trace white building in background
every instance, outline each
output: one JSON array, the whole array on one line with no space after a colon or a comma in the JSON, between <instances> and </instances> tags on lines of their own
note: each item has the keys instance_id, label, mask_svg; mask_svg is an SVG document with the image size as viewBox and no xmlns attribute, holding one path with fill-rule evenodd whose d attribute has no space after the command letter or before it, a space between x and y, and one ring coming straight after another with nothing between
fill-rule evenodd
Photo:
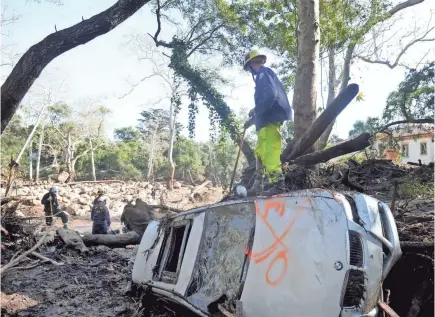
<instances>
[{"instance_id":1,"label":"white building in background","mask_svg":"<svg viewBox=\"0 0 435 317\"><path fill-rule=\"evenodd\" d=\"M422 164L427 164L434 161L434 130L433 126L424 126L426 127L414 128L405 128L401 130L393 132L393 137L397 145L395 149L389 148L389 135L382 133L378 134L374 143L373 146L378 152L378 157L389 159L402 163L413 162L418 163L420 159Z\"/></svg>"}]
</instances>

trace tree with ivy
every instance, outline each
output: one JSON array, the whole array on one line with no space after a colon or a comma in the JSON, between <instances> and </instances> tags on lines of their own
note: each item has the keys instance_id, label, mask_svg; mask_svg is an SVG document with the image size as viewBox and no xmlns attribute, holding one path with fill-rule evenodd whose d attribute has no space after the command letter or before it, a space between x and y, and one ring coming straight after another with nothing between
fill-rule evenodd
<instances>
[{"instance_id":1,"label":"tree with ivy","mask_svg":"<svg viewBox=\"0 0 435 317\"><path fill-rule=\"evenodd\" d=\"M235 121L235 115L225 102L224 97L215 87L223 81L217 72L197 66L193 66L190 61L191 57L195 54L207 55L219 52L227 65L235 62L242 57L250 42L248 37L243 38L240 32L240 26L241 20L234 11L235 5L222 0L209 0L167 1L163 3L157 0L155 4L155 11L158 27L154 35L150 35L157 47L161 47L171 50L169 67L189 85L188 95L189 99L189 123L188 128L192 135L195 125L195 118L199 102L206 106L210 113L210 126L215 127L221 127L226 129L234 142L238 144L241 137L240 128ZM164 41L159 38L163 22L167 20L164 12L174 9L180 12L187 27L178 31L171 41ZM249 162L254 160L254 153L248 144L244 144L242 150Z\"/></svg>"}]
</instances>

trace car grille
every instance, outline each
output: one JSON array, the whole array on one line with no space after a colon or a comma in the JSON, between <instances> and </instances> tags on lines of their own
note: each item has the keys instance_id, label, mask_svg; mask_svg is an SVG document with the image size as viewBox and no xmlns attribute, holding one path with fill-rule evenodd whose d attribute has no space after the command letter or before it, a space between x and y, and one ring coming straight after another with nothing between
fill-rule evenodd
<instances>
[{"instance_id":1,"label":"car grille","mask_svg":"<svg viewBox=\"0 0 435 317\"><path fill-rule=\"evenodd\" d=\"M347 273L346 285L344 294L342 300L342 307L346 308L350 308L355 307L360 305L363 298L364 293L365 289L364 278L364 272L356 270L349 270Z\"/></svg>"},{"instance_id":2,"label":"car grille","mask_svg":"<svg viewBox=\"0 0 435 317\"><path fill-rule=\"evenodd\" d=\"M363 267L364 260L363 245L362 240L359 234L355 231L350 230L348 233L349 239L349 264L355 266L359 267Z\"/></svg>"}]
</instances>

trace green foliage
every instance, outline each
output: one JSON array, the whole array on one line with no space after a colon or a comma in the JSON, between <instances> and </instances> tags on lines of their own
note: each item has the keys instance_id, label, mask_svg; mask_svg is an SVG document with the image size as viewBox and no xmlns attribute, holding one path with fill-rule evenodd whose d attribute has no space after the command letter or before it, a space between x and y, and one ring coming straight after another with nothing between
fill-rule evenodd
<instances>
[{"instance_id":1,"label":"green foliage","mask_svg":"<svg viewBox=\"0 0 435 317\"><path fill-rule=\"evenodd\" d=\"M400 198L408 202L414 199L418 198L422 199L433 198L434 196L434 187L429 184L422 183L419 179L412 179L406 178L403 183L398 186L398 194Z\"/></svg>"},{"instance_id":2,"label":"green foliage","mask_svg":"<svg viewBox=\"0 0 435 317\"><path fill-rule=\"evenodd\" d=\"M174 145L173 157L176 165L175 178L180 179L189 179L191 175L194 180L199 179L203 177L205 170L203 163L203 157L204 155L201 151L201 145L185 137L181 136Z\"/></svg>"},{"instance_id":3,"label":"green foliage","mask_svg":"<svg viewBox=\"0 0 435 317\"><path fill-rule=\"evenodd\" d=\"M141 137L141 133L137 128L133 127L125 127L123 128L115 129L114 134L114 136L116 140L126 142L139 141Z\"/></svg>"},{"instance_id":4,"label":"green foliage","mask_svg":"<svg viewBox=\"0 0 435 317\"><path fill-rule=\"evenodd\" d=\"M352 128L349 132L349 137L351 137L359 135L363 133L369 133L374 134L372 133L378 132L381 125L379 118L373 117L368 117L365 121L359 120L358 120L354 123Z\"/></svg>"},{"instance_id":5,"label":"green foliage","mask_svg":"<svg viewBox=\"0 0 435 317\"><path fill-rule=\"evenodd\" d=\"M383 114L383 120L386 122L390 122L395 120L410 119L434 118L434 89L433 89L435 82L434 71L435 61L427 64L419 70L412 70L408 72L405 79L399 85L398 89L389 94Z\"/></svg>"},{"instance_id":6,"label":"green foliage","mask_svg":"<svg viewBox=\"0 0 435 317\"><path fill-rule=\"evenodd\" d=\"M6 128L4 132L0 137L1 145L0 149L1 157L1 171L3 175L6 175L6 171L8 170L11 159L15 159L22 147L23 147L28 134L28 127L24 126L21 116L15 115L10 122ZM26 159L22 159L20 162L20 169L27 170L28 163Z\"/></svg>"},{"instance_id":7,"label":"green foliage","mask_svg":"<svg viewBox=\"0 0 435 317\"><path fill-rule=\"evenodd\" d=\"M216 127L218 123L229 132L233 139L237 141L240 136L239 129L235 120L235 115L225 102L222 94L220 94L214 86L216 77L212 76L207 70L197 67L193 67L189 62L187 58L187 44L174 38L172 42L173 50L170 66L174 71L185 79L190 86L189 93L190 100L189 111L189 132L192 137L195 125L195 116L197 112L197 108L198 96L201 96L203 104L207 107L210 113L210 126Z\"/></svg>"},{"instance_id":8,"label":"green foliage","mask_svg":"<svg viewBox=\"0 0 435 317\"><path fill-rule=\"evenodd\" d=\"M400 83L398 88L389 94L383 113L382 118L368 117L365 121L359 120L354 123L352 128L349 132L349 136L355 136L365 132L372 133L379 132L386 124L391 123L397 120L404 120L427 119L434 120L434 102L435 94L433 88L435 82L434 71L435 62L431 62L422 67L420 70L412 70L408 72L404 80ZM390 137L389 146L393 145Z\"/></svg>"}]
</instances>

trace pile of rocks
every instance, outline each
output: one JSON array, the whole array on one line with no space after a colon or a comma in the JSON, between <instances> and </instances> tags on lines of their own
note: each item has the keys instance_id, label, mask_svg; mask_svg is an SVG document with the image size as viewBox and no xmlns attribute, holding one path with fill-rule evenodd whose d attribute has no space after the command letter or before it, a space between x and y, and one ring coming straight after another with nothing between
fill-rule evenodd
<instances>
[{"instance_id":1,"label":"pile of rocks","mask_svg":"<svg viewBox=\"0 0 435 317\"><path fill-rule=\"evenodd\" d=\"M164 183L157 183L153 185L147 182L113 182L111 183L82 183L70 185L66 184L56 185L58 192L58 198L61 206L65 207L69 214L79 216L87 216L93 201L96 196L99 189L103 191L112 216L116 216L121 215L125 205L130 202L134 201L138 198L149 204L158 204L160 196L165 189ZM23 205L34 206L40 206L42 212L41 198L47 192L51 185L47 184L36 184L34 185L18 185L17 188L12 190L11 196L20 196L26 199ZM185 190L189 190L191 186L183 186L179 183L175 183L175 187L179 190L183 187ZM156 190L156 194L155 199L152 198L151 193L153 186Z\"/></svg>"}]
</instances>

